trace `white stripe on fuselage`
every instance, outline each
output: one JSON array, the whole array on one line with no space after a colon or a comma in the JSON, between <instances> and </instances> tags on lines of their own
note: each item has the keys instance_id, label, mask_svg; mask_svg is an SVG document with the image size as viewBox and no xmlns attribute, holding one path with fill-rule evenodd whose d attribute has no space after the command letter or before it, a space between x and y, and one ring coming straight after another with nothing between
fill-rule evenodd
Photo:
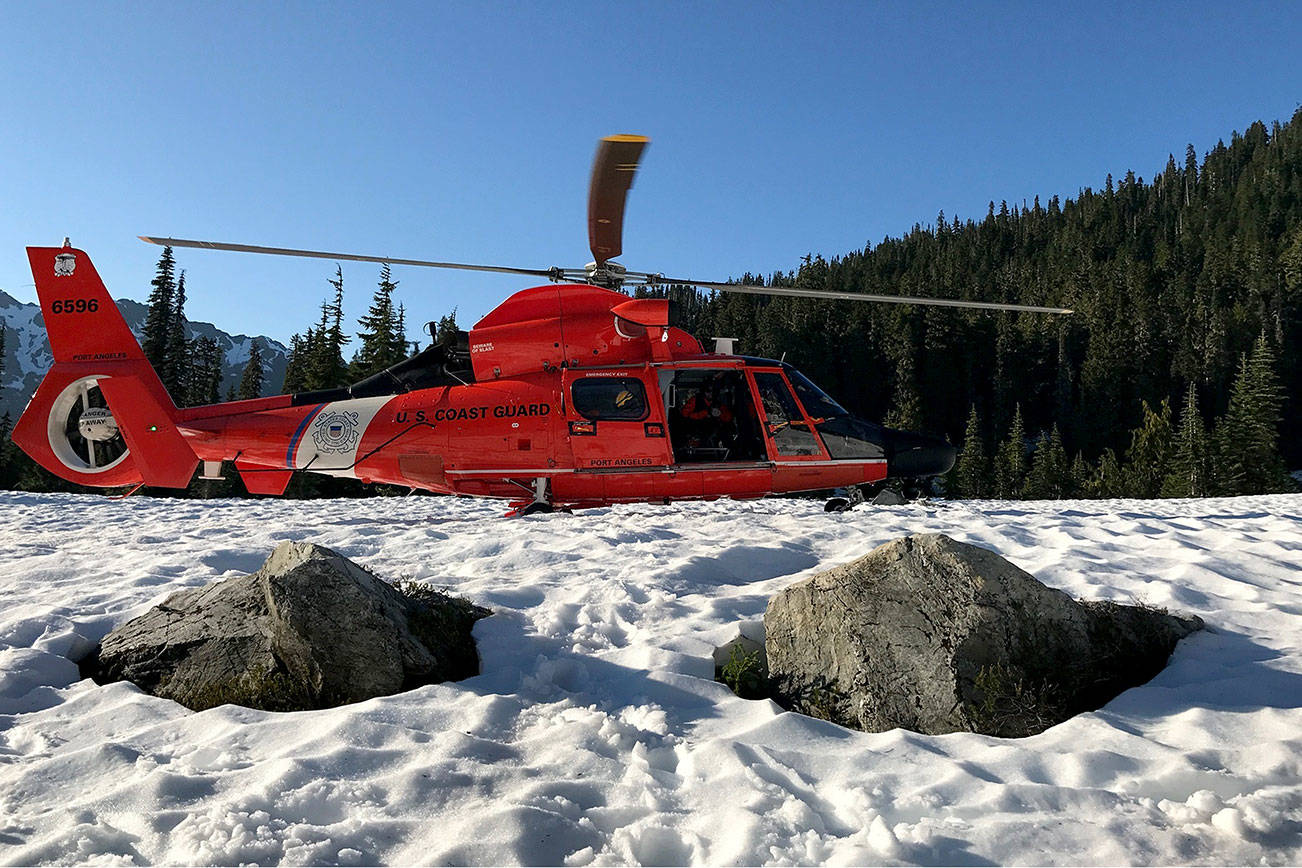
<instances>
[{"instance_id":1,"label":"white stripe on fuselage","mask_svg":"<svg viewBox=\"0 0 1302 868\"><path fill-rule=\"evenodd\" d=\"M340 477L356 478L355 464L359 458L358 451L367 429L378 413L394 396L382 396L327 403L314 418L298 444L293 465L295 469L324 473Z\"/></svg>"}]
</instances>

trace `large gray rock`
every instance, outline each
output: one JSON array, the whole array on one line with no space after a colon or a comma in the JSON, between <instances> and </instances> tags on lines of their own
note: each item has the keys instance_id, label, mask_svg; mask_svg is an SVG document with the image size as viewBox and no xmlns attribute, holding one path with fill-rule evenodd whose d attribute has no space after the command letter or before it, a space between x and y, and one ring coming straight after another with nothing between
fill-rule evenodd
<instances>
[{"instance_id":1,"label":"large gray rock","mask_svg":"<svg viewBox=\"0 0 1302 868\"><path fill-rule=\"evenodd\" d=\"M993 552L954 541L940 533L907 537L884 545L853 562L816 575L786 589L771 599L765 615L766 653L772 685L779 700L804 712L870 732L900 727L929 734L964 731L1013 736L1037 732L1082 711L1099 707L1121 691L1145 682L1162 669L1179 639L1203 625L1198 618L1179 618L1156 610L1105 603L1078 603L1062 592L1049 588Z\"/></svg>"},{"instance_id":2,"label":"large gray rock","mask_svg":"<svg viewBox=\"0 0 1302 868\"><path fill-rule=\"evenodd\" d=\"M86 667L100 681L129 680L149 692L199 710L228 702L275 711L327 707L400 692L423 684L465 678L478 672L478 659L470 633L474 620L490 613L467 602L416 587L400 591L329 549L309 543L281 542L258 572L172 595L162 604L110 633Z\"/></svg>"}]
</instances>

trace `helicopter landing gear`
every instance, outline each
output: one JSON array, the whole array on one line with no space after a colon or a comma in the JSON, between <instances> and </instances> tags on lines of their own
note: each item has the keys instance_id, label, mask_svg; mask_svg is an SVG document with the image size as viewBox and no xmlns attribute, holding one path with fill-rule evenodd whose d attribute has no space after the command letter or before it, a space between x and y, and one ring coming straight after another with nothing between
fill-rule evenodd
<instances>
[{"instance_id":1,"label":"helicopter landing gear","mask_svg":"<svg viewBox=\"0 0 1302 868\"><path fill-rule=\"evenodd\" d=\"M548 498L548 477L538 477L534 481L531 491L533 495L532 501L516 501L511 504L512 509L506 513L506 517L524 517L532 515L542 515L551 514L555 512L569 513L573 511L567 508L559 508L553 505Z\"/></svg>"},{"instance_id":2,"label":"helicopter landing gear","mask_svg":"<svg viewBox=\"0 0 1302 868\"><path fill-rule=\"evenodd\" d=\"M832 497L825 504L825 512L844 512L865 501L864 493L859 486L850 486L850 487L834 490Z\"/></svg>"}]
</instances>

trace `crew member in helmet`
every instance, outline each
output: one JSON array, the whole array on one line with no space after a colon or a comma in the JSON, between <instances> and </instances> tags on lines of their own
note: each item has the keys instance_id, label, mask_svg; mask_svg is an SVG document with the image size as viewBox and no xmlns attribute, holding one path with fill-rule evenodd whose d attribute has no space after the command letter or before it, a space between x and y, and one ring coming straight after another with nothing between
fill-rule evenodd
<instances>
[{"instance_id":1,"label":"crew member in helmet","mask_svg":"<svg viewBox=\"0 0 1302 868\"><path fill-rule=\"evenodd\" d=\"M718 376L708 382L685 402L682 409L682 416L688 420L694 430L691 439L698 446L710 448L724 448L730 438L726 436L733 428L734 413L723 395Z\"/></svg>"},{"instance_id":2,"label":"crew member in helmet","mask_svg":"<svg viewBox=\"0 0 1302 868\"><path fill-rule=\"evenodd\" d=\"M721 424L731 422L733 418L731 408L722 400L716 381L710 381L702 390L698 391L689 398L683 408L683 415L687 418L699 422L714 421Z\"/></svg>"}]
</instances>

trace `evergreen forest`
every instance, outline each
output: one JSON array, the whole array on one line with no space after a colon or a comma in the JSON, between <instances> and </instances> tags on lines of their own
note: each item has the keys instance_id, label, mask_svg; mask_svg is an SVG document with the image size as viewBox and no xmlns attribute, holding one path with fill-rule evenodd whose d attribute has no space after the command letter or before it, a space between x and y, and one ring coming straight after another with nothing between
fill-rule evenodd
<instances>
[{"instance_id":1,"label":"evergreen forest","mask_svg":"<svg viewBox=\"0 0 1302 868\"><path fill-rule=\"evenodd\" d=\"M784 359L802 370L854 413L895 427L941 434L961 448L958 462L941 487L949 496L1010 498L1198 496L1296 490L1286 468L1302 467L1302 376L1302 113L1285 123L1254 123L1199 157L1191 144L1147 181L1132 171L1066 198L991 204L980 220L945 216L880 244L830 258L810 253L789 272L744 275L739 282L856 292L1061 306L1075 310L1071 316L968 311L934 307L762 297L670 287L678 322L710 348L714 336L736 337L740 353ZM337 267L318 318L293 337L283 392L345 386L392 365L415 350L406 337L405 309L392 300L397 283L384 265L368 311L349 335L342 318L343 274ZM198 404L268 392L256 351L237 386L219 397L220 354L210 340L186 341L181 329L186 284L169 247L157 264L143 346L177 404ZM31 465L5 437L0 443L0 486L38 490L68 487ZM361 485L299 473L289 492L301 496L363 494ZM435 340L447 340L457 329L454 310L436 323ZM240 493L232 481L196 488L195 496Z\"/></svg>"}]
</instances>

